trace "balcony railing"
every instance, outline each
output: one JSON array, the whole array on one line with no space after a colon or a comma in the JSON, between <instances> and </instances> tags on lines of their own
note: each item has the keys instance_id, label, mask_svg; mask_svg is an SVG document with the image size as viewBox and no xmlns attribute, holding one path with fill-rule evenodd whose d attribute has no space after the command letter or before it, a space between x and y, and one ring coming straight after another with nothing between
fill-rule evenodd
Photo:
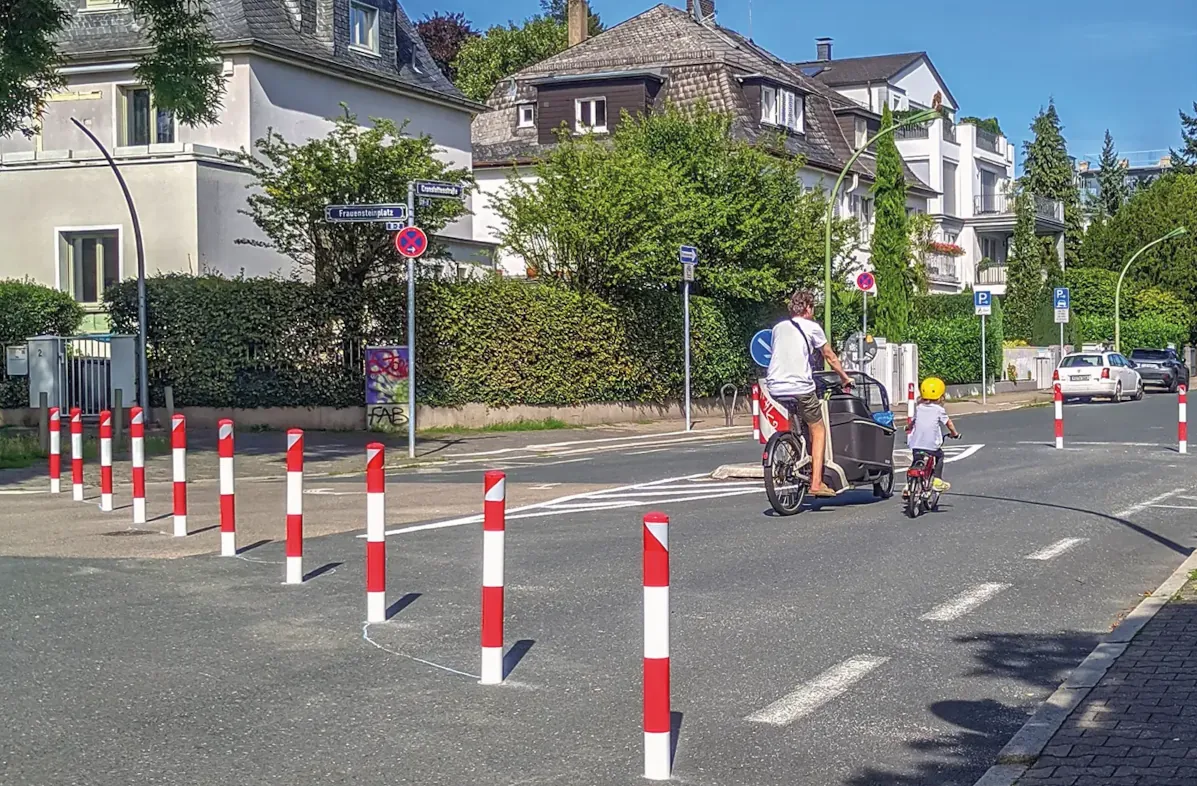
<instances>
[{"instance_id":1,"label":"balcony railing","mask_svg":"<svg viewBox=\"0 0 1197 786\"><path fill-rule=\"evenodd\" d=\"M900 127L894 130L894 135L895 139L929 139L930 133L930 122L925 122L917 125Z\"/></svg>"},{"instance_id":2,"label":"balcony railing","mask_svg":"<svg viewBox=\"0 0 1197 786\"><path fill-rule=\"evenodd\" d=\"M933 282L954 283L959 282L958 265L958 257L941 254L928 254L923 261L929 280Z\"/></svg>"},{"instance_id":3,"label":"balcony railing","mask_svg":"<svg viewBox=\"0 0 1197 786\"><path fill-rule=\"evenodd\" d=\"M983 149L996 154L999 153L999 136L991 132L975 127L976 134L977 146Z\"/></svg>"},{"instance_id":4,"label":"balcony railing","mask_svg":"<svg viewBox=\"0 0 1197 786\"><path fill-rule=\"evenodd\" d=\"M956 143L957 141L957 137L955 124L945 118L942 122L942 136L945 141Z\"/></svg>"},{"instance_id":5,"label":"balcony railing","mask_svg":"<svg viewBox=\"0 0 1197 786\"><path fill-rule=\"evenodd\" d=\"M1006 264L994 264L979 271L977 277L977 283L984 284L1006 284Z\"/></svg>"},{"instance_id":6,"label":"balcony railing","mask_svg":"<svg viewBox=\"0 0 1197 786\"><path fill-rule=\"evenodd\" d=\"M974 197L974 214L978 216L1011 216L1015 214L1015 198L1002 193L984 193ZM1063 223L1063 206L1061 201L1035 195L1035 217Z\"/></svg>"}]
</instances>

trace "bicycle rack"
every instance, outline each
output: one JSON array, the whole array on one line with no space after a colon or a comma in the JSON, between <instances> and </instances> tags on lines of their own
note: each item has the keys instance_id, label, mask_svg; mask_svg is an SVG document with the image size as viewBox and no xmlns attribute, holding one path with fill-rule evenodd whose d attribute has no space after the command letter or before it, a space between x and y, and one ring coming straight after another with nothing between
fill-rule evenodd
<instances>
[{"instance_id":1,"label":"bicycle rack","mask_svg":"<svg viewBox=\"0 0 1197 786\"><path fill-rule=\"evenodd\" d=\"M734 412L738 397L738 387L732 383L727 383L720 389L720 402L724 410L725 416L725 425L729 427L734 425ZM732 398L730 408L727 402L726 397L729 389L731 390Z\"/></svg>"}]
</instances>

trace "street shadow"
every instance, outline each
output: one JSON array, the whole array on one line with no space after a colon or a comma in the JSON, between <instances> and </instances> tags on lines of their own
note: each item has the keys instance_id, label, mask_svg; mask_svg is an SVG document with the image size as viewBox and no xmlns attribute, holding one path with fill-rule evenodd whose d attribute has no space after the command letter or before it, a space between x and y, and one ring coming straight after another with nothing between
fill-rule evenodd
<instances>
[{"instance_id":1,"label":"street shadow","mask_svg":"<svg viewBox=\"0 0 1197 786\"><path fill-rule=\"evenodd\" d=\"M335 569L343 564L343 562L330 562L332 563L327 563L313 570L302 576L302 581L306 582Z\"/></svg>"},{"instance_id":2,"label":"street shadow","mask_svg":"<svg viewBox=\"0 0 1197 786\"><path fill-rule=\"evenodd\" d=\"M392 604L386 609L385 619L389 620L398 614L421 597L422 593L407 593Z\"/></svg>"},{"instance_id":3,"label":"street shadow","mask_svg":"<svg viewBox=\"0 0 1197 786\"><path fill-rule=\"evenodd\" d=\"M273 539L262 539L237 549L235 554L240 555L265 545L273 542ZM195 534L194 532L189 534Z\"/></svg>"},{"instance_id":4,"label":"street shadow","mask_svg":"<svg viewBox=\"0 0 1197 786\"><path fill-rule=\"evenodd\" d=\"M503 678L505 679L516 667L522 660L535 643L535 641L530 639L522 639L515 642L504 656L503 661Z\"/></svg>"},{"instance_id":5,"label":"street shadow","mask_svg":"<svg viewBox=\"0 0 1197 786\"><path fill-rule=\"evenodd\" d=\"M214 530L219 529L219 524L214 524L202 528L188 531L188 536L195 535Z\"/></svg>"},{"instance_id":6,"label":"street shadow","mask_svg":"<svg viewBox=\"0 0 1197 786\"><path fill-rule=\"evenodd\" d=\"M683 713L679 711L671 711L670 716L671 733L670 748L670 753L671 771L675 761L680 738L680 733L683 721Z\"/></svg>"},{"instance_id":7,"label":"street shadow","mask_svg":"<svg viewBox=\"0 0 1197 786\"><path fill-rule=\"evenodd\" d=\"M1166 537L1124 518L1101 512L1077 507L1045 502L984 495L952 492L953 496L964 498L969 498L1026 505L1073 512L1089 515L1116 523L1164 546L1183 556L1188 556L1193 552L1193 548L1184 546Z\"/></svg>"}]
</instances>

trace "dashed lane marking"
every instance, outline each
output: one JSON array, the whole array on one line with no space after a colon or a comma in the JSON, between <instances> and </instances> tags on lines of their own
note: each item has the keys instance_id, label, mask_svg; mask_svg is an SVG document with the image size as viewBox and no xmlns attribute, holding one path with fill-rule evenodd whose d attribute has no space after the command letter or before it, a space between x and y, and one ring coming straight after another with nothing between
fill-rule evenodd
<instances>
[{"instance_id":1,"label":"dashed lane marking","mask_svg":"<svg viewBox=\"0 0 1197 786\"><path fill-rule=\"evenodd\" d=\"M1117 512L1113 514L1115 518L1124 518L1156 505L1171 497L1178 495L1187 490L1184 488L1177 488L1136 504L1122 511Z\"/></svg>"},{"instance_id":2,"label":"dashed lane marking","mask_svg":"<svg viewBox=\"0 0 1197 786\"><path fill-rule=\"evenodd\" d=\"M1087 541L1087 538L1073 537L1062 539L1044 548L1030 554L1026 555L1025 559L1043 561L1047 561L1061 555Z\"/></svg>"},{"instance_id":3,"label":"dashed lane marking","mask_svg":"<svg viewBox=\"0 0 1197 786\"><path fill-rule=\"evenodd\" d=\"M941 604L919 618L924 621L939 622L948 622L963 616L991 599L1011 585L1003 583L990 582L977 585L969 589L952 599Z\"/></svg>"},{"instance_id":4,"label":"dashed lane marking","mask_svg":"<svg viewBox=\"0 0 1197 786\"><path fill-rule=\"evenodd\" d=\"M780 699L745 717L747 721L779 726L785 726L806 715L847 692L851 687L871 672L887 662L890 658L870 655L858 655L834 666Z\"/></svg>"}]
</instances>

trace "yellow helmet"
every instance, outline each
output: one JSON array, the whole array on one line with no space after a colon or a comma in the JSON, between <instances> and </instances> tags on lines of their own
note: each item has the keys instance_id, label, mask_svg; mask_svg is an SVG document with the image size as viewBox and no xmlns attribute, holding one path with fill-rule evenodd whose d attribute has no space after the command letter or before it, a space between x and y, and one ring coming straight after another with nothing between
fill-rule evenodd
<instances>
[{"instance_id":1,"label":"yellow helmet","mask_svg":"<svg viewBox=\"0 0 1197 786\"><path fill-rule=\"evenodd\" d=\"M921 382L920 389L920 395L923 400L937 400L943 397L946 388L943 380L937 377L928 377Z\"/></svg>"}]
</instances>

